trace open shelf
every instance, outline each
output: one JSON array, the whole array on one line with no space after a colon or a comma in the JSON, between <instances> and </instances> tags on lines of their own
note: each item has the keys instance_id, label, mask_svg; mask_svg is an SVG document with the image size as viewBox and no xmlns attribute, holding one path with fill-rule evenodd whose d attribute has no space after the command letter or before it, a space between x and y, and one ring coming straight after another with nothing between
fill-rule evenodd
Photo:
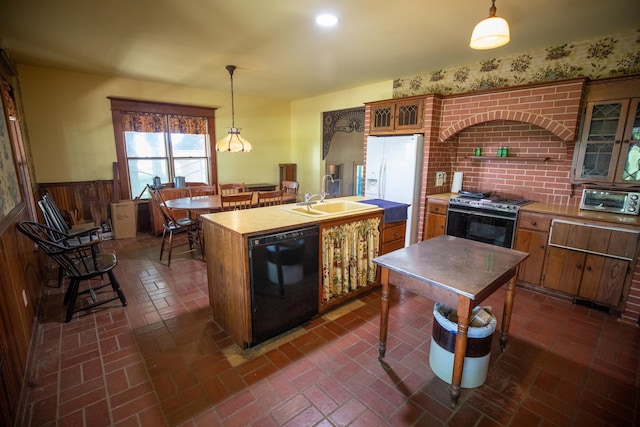
<instances>
[{"instance_id":1,"label":"open shelf","mask_svg":"<svg viewBox=\"0 0 640 427\"><path fill-rule=\"evenodd\" d=\"M549 156L509 156L505 157L491 156L486 156L467 156L467 158L475 161L494 160L509 160L524 161L541 162L545 162L551 159Z\"/></svg>"}]
</instances>

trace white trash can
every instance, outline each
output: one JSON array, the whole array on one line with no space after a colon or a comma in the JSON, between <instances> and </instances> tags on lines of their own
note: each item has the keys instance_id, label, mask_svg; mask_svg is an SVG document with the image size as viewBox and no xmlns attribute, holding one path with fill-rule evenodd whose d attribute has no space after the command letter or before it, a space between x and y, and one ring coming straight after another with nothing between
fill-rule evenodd
<instances>
[{"instance_id":1,"label":"white trash can","mask_svg":"<svg viewBox=\"0 0 640 427\"><path fill-rule=\"evenodd\" d=\"M454 360L455 343L458 325L447 318L452 309L436 302L433 313L434 317L432 338L429 359L431 370L441 379L451 385ZM481 386L486 381L490 357L492 338L496 328L496 318L492 314L490 322L481 327L469 326L467 334L467 349L464 364L461 384L461 388L475 388ZM476 307L472 313L476 313L481 307Z\"/></svg>"}]
</instances>

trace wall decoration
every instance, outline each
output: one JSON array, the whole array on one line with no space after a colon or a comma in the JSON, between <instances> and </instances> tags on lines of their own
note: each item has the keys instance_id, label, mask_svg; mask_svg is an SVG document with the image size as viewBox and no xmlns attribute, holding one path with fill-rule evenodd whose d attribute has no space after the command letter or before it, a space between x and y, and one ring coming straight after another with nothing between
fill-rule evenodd
<instances>
[{"instance_id":1,"label":"wall decoration","mask_svg":"<svg viewBox=\"0 0 640 427\"><path fill-rule=\"evenodd\" d=\"M324 112L323 113L323 159L327 156L333 136L336 132L364 132L364 107L356 107L354 108Z\"/></svg>"},{"instance_id":2,"label":"wall decoration","mask_svg":"<svg viewBox=\"0 0 640 427\"><path fill-rule=\"evenodd\" d=\"M18 181L16 168L13 155L12 146L7 126L6 118L4 112L4 108L0 108L0 202L0 222L22 201ZM4 107L1 103L0 107Z\"/></svg>"},{"instance_id":3,"label":"wall decoration","mask_svg":"<svg viewBox=\"0 0 640 427\"><path fill-rule=\"evenodd\" d=\"M433 93L447 95L564 79L586 76L593 80L640 73L640 29L616 34L604 38L564 44L519 54L489 59L476 64L471 64L423 73L418 75L401 78L394 81L393 94L394 98Z\"/></svg>"}]
</instances>

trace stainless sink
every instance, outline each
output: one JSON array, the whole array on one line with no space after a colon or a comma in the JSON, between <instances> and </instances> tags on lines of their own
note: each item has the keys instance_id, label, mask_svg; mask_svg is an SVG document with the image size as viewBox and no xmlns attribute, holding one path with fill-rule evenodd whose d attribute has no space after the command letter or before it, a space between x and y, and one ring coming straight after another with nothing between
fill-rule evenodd
<instances>
[{"instance_id":1,"label":"stainless sink","mask_svg":"<svg viewBox=\"0 0 640 427\"><path fill-rule=\"evenodd\" d=\"M349 213L353 213L377 209L378 207L374 205L352 201L324 201L326 202L308 205L298 206L282 206L281 209L301 215L313 217L324 217Z\"/></svg>"}]
</instances>

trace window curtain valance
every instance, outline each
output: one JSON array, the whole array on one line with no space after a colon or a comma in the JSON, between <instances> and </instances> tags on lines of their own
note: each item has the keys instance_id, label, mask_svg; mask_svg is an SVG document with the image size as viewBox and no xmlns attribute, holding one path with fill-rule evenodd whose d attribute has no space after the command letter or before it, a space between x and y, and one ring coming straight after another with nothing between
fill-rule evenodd
<instances>
[{"instance_id":1,"label":"window curtain valance","mask_svg":"<svg viewBox=\"0 0 640 427\"><path fill-rule=\"evenodd\" d=\"M206 117L201 117L178 115L169 115L169 126L171 133L196 134L208 134L208 121Z\"/></svg>"},{"instance_id":2,"label":"window curtain valance","mask_svg":"<svg viewBox=\"0 0 640 427\"><path fill-rule=\"evenodd\" d=\"M159 133L165 133L167 129L167 124L166 115L154 113L136 112L122 112L122 124L124 132L136 132Z\"/></svg>"},{"instance_id":3,"label":"window curtain valance","mask_svg":"<svg viewBox=\"0 0 640 427\"><path fill-rule=\"evenodd\" d=\"M132 112L122 111L122 122L124 131L144 132L155 133L164 133L169 129L170 133L197 134L208 134L208 119L203 117L180 115L168 115L156 113L138 112Z\"/></svg>"}]
</instances>

